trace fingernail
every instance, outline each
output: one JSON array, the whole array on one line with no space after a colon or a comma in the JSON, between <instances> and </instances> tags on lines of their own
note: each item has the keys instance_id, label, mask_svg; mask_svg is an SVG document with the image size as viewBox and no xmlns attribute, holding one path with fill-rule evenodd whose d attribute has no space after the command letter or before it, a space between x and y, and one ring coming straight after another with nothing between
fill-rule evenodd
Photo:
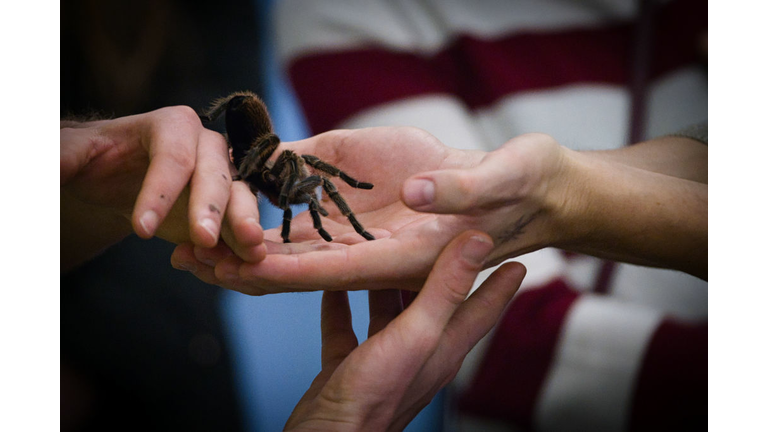
<instances>
[{"instance_id":1,"label":"fingernail","mask_svg":"<svg viewBox=\"0 0 768 432\"><path fill-rule=\"evenodd\" d=\"M147 210L141 217L139 221L142 228L147 234L153 234L157 227L159 218L156 212L152 210Z\"/></svg>"},{"instance_id":2,"label":"fingernail","mask_svg":"<svg viewBox=\"0 0 768 432\"><path fill-rule=\"evenodd\" d=\"M403 196L405 201L409 206L416 207L428 205L434 201L435 193L435 186L432 181L424 179L413 179L405 183L403 190Z\"/></svg>"},{"instance_id":3,"label":"fingernail","mask_svg":"<svg viewBox=\"0 0 768 432\"><path fill-rule=\"evenodd\" d=\"M482 236L472 236L464 245L461 252L463 258L473 265L481 265L492 249L494 244L486 237Z\"/></svg>"},{"instance_id":4,"label":"fingernail","mask_svg":"<svg viewBox=\"0 0 768 432\"><path fill-rule=\"evenodd\" d=\"M248 217L246 220L246 224L250 225L255 228L260 227L259 221L255 218L253 217Z\"/></svg>"},{"instance_id":5,"label":"fingernail","mask_svg":"<svg viewBox=\"0 0 768 432\"><path fill-rule=\"evenodd\" d=\"M209 234L213 240L218 240L217 225L211 218L206 218L199 222L199 225L202 226L205 231L209 233Z\"/></svg>"}]
</instances>

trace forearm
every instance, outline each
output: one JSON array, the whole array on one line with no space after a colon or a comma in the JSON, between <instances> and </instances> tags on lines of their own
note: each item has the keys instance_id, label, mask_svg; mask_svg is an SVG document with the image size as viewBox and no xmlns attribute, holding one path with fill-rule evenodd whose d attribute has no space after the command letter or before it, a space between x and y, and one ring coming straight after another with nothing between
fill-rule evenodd
<instances>
[{"instance_id":1,"label":"forearm","mask_svg":"<svg viewBox=\"0 0 768 432\"><path fill-rule=\"evenodd\" d=\"M675 136L667 136L639 143L614 150L589 152L590 155L601 158L606 161L614 162L670 176L694 181L707 184L708 178L708 147L703 143L693 139Z\"/></svg>"},{"instance_id":2,"label":"forearm","mask_svg":"<svg viewBox=\"0 0 768 432\"><path fill-rule=\"evenodd\" d=\"M601 257L637 264L681 270L701 278L707 279L707 232L708 184L646 169L652 162L637 167L592 153L581 153L568 151L567 196L563 210L563 241L556 246ZM671 174L684 172L672 169L667 171ZM664 164L652 165L658 169Z\"/></svg>"}]
</instances>

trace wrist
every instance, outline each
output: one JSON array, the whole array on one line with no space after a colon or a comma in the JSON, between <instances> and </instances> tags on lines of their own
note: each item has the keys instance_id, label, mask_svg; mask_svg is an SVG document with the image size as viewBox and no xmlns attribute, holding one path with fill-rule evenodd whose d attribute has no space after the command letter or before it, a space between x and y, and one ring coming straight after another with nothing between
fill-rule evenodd
<instances>
[{"instance_id":1,"label":"wrist","mask_svg":"<svg viewBox=\"0 0 768 432\"><path fill-rule=\"evenodd\" d=\"M592 179L590 173L599 168L594 166L595 162L583 153L561 147L561 154L557 169L544 194L541 206L550 217L552 225L551 229L546 231L551 235L548 239L548 246L561 247L566 248L570 245L578 242L582 239L591 235L592 228L589 222L591 218L590 214L592 210L590 192L593 185L589 184Z\"/></svg>"},{"instance_id":2,"label":"wrist","mask_svg":"<svg viewBox=\"0 0 768 432\"><path fill-rule=\"evenodd\" d=\"M492 260L494 262L555 245L568 235L564 230L567 226L573 204L571 194L572 184L575 180L575 170L572 151L558 144L552 137L542 134L527 134L514 139L497 151L494 159L502 162L497 168L496 175L490 177L497 180L491 189L504 194L495 198L499 211L495 220L504 224L500 226L492 222L490 227L485 227L486 231L493 234L498 246Z\"/></svg>"}]
</instances>

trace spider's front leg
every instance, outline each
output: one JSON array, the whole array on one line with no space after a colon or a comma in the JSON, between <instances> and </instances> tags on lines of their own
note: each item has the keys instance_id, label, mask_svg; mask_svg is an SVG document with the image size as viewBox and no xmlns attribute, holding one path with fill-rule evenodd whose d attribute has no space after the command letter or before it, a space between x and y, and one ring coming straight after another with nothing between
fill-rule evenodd
<instances>
[{"instance_id":1,"label":"spider's front leg","mask_svg":"<svg viewBox=\"0 0 768 432\"><path fill-rule=\"evenodd\" d=\"M252 174L261 175L261 172L266 165L269 158L274 152L280 143L279 137L272 133L268 133L261 136L253 143L249 147L245 148L231 144L233 156L233 161L238 170L238 175L233 177L233 181L240 180L248 180Z\"/></svg>"},{"instance_id":2,"label":"spider's front leg","mask_svg":"<svg viewBox=\"0 0 768 432\"><path fill-rule=\"evenodd\" d=\"M313 155L302 155L302 157L307 164L317 170L334 177L338 177L345 181L346 183L355 188L369 190L373 188L373 184L359 181L353 178L343 171L333 165L328 163Z\"/></svg>"},{"instance_id":3,"label":"spider's front leg","mask_svg":"<svg viewBox=\"0 0 768 432\"><path fill-rule=\"evenodd\" d=\"M297 189L302 193L301 201L306 201L309 205L309 211L313 222L313 226L318 232L322 238L328 242L332 242L332 238L323 227L320 215L328 216L328 212L320 205L317 199L316 192L317 187L322 185L323 181L323 178L317 175L313 175L302 180L297 186Z\"/></svg>"},{"instance_id":4,"label":"spider's front leg","mask_svg":"<svg viewBox=\"0 0 768 432\"><path fill-rule=\"evenodd\" d=\"M281 237L284 243L290 243L289 235L292 218L292 211L289 204L296 203L296 195L299 179L306 176L302 161L293 151L289 150L283 151L269 170L270 174L275 178L279 187L279 194L277 198L277 206L283 210L283 221L281 233Z\"/></svg>"},{"instance_id":5,"label":"spider's front leg","mask_svg":"<svg viewBox=\"0 0 768 432\"><path fill-rule=\"evenodd\" d=\"M357 233L359 234L367 240L375 240L374 236L367 232L357 219L353 212L338 191L335 185L327 178L323 178L323 183L322 185L324 190L328 196L340 210L341 214L347 218Z\"/></svg>"}]
</instances>

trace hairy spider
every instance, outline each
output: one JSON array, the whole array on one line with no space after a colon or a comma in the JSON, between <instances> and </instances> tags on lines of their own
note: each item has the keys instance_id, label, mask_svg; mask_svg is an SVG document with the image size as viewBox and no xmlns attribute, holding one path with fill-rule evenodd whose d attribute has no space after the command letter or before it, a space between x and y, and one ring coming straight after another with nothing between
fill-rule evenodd
<instances>
[{"instance_id":1,"label":"hairy spider","mask_svg":"<svg viewBox=\"0 0 768 432\"><path fill-rule=\"evenodd\" d=\"M331 242L332 238L322 226L320 215L328 216L328 212L319 203L316 190L321 187L359 234L368 240L374 240L373 236L364 229L329 177L338 177L354 188L373 189L373 184L357 181L336 167L312 155L298 155L290 150L284 150L273 163L270 159L280 143L279 137L273 133L270 117L263 101L253 93L247 91L234 93L214 101L209 109L199 116L203 122L212 122L224 112L225 117L227 141L232 150L233 161L238 170L238 178L248 183L251 190L255 195L259 190L275 205L283 210L283 222L281 236L285 243L289 243L290 226L292 218L291 204L308 204L314 227L324 240ZM307 166L312 168L312 175Z\"/></svg>"}]
</instances>

